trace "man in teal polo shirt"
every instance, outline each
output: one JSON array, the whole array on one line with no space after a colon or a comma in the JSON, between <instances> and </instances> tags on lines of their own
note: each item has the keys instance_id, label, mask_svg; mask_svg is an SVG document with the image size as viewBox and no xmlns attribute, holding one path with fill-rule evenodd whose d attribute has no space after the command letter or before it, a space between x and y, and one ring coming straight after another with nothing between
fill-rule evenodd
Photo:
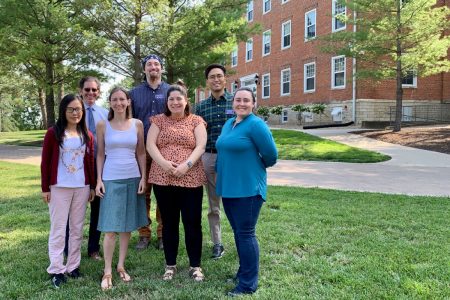
<instances>
[{"instance_id":1,"label":"man in teal polo shirt","mask_svg":"<svg viewBox=\"0 0 450 300\"><path fill-rule=\"evenodd\" d=\"M206 83L211 92L211 96L196 105L195 113L203 118L207 123L207 142L205 152L202 157L203 164L207 179L207 188L209 204L208 218L213 245L212 258L215 259L221 258L224 252L224 248L222 244L220 220L220 206L221 198L216 195L216 177L215 166L217 154L215 146L216 141L221 132L224 123L229 119L234 116L234 112L232 108L232 94L228 93L225 88L226 82L226 70L224 66L220 64L211 64L205 70Z\"/></svg>"}]
</instances>

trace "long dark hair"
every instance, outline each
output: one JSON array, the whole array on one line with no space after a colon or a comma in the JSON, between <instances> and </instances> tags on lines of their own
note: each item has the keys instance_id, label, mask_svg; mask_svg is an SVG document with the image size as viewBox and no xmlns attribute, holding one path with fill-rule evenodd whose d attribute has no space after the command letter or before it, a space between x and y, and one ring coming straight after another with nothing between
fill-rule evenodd
<instances>
[{"instance_id":1,"label":"long dark hair","mask_svg":"<svg viewBox=\"0 0 450 300\"><path fill-rule=\"evenodd\" d=\"M82 113L80 122L77 125L77 132L81 135L82 143L83 145L90 140L86 124L85 117L85 109L84 104L80 96L73 94L69 94L64 96L60 103L59 110L59 115L58 119L56 123L53 127L55 132L55 137L61 147L63 145L65 130L67 126L68 122L66 116L66 110L68 106L71 102L76 100L80 102L82 107Z\"/></svg>"},{"instance_id":2,"label":"long dark hair","mask_svg":"<svg viewBox=\"0 0 450 300\"><path fill-rule=\"evenodd\" d=\"M114 87L111 91L108 98L108 101L111 102L111 98L113 94L119 91L122 91L125 95L127 99L131 101L131 98L129 92L125 89L121 87ZM131 104L127 106L126 111L126 118L128 119L132 118ZM114 112L110 104L110 107L108 115L108 119L109 121L113 119L114 117Z\"/></svg>"},{"instance_id":3,"label":"long dark hair","mask_svg":"<svg viewBox=\"0 0 450 300\"><path fill-rule=\"evenodd\" d=\"M185 84L180 78L176 83L171 85L168 90L167 93L167 100L169 97L171 92L176 91L177 91L184 97L185 97L187 103L185 108L184 111L185 116L189 116L190 112L190 105L187 93L187 89ZM166 105L164 114L167 116L171 116L171 113L168 107L168 102L166 99Z\"/></svg>"}]
</instances>

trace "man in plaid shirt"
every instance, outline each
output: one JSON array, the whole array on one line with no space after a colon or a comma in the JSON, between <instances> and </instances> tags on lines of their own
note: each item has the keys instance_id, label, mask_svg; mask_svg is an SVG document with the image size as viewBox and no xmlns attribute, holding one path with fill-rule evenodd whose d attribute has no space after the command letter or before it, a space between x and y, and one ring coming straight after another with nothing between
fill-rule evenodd
<instances>
[{"instance_id":1,"label":"man in plaid shirt","mask_svg":"<svg viewBox=\"0 0 450 300\"><path fill-rule=\"evenodd\" d=\"M224 252L224 248L222 244L221 236L220 217L220 207L221 197L216 196L216 179L215 166L217 154L215 144L225 122L232 117L234 117L234 112L232 106L232 95L225 90L226 80L226 70L224 66L220 64L211 64L205 70L206 83L211 92L211 96L196 105L195 113L203 118L207 123L207 140L205 152L202 157L203 164L207 179L207 188L209 203L208 218L210 229L212 242L214 243L212 257L214 259L221 258Z\"/></svg>"}]
</instances>

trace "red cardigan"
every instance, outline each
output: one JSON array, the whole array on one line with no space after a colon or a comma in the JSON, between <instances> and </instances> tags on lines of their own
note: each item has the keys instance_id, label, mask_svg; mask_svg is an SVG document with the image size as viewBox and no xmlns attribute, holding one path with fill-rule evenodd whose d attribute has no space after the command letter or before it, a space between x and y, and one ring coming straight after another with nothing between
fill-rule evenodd
<instances>
[{"instance_id":1,"label":"red cardigan","mask_svg":"<svg viewBox=\"0 0 450 300\"><path fill-rule=\"evenodd\" d=\"M55 131L52 126L48 130L44 138L41 163L41 184L42 192L50 192L50 186L57 183L57 174L59 158L59 145L55 135ZM88 132L90 139L86 146L86 150L84 158L84 164L85 184L90 185L91 189L95 189L94 166L94 139L92 133Z\"/></svg>"}]
</instances>

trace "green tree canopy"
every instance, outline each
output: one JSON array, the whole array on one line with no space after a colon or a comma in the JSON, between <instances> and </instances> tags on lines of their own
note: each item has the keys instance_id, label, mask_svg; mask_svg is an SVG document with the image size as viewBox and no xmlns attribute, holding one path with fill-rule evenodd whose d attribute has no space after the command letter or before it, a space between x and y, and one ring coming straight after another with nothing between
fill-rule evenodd
<instances>
[{"instance_id":1,"label":"green tree canopy","mask_svg":"<svg viewBox=\"0 0 450 300\"><path fill-rule=\"evenodd\" d=\"M322 50L329 52L357 58L362 63L358 63L357 76L361 78L395 79L397 84L396 101L396 113L394 131L401 130L403 87L402 80L409 72L414 72L419 76L427 76L438 73L450 71L450 62L447 57L450 45L450 37L445 32L450 26L450 10L448 6L438 6L436 0L339 0L356 14L338 17L343 21L356 26L356 31L342 31L330 34L323 39Z\"/></svg>"}]
</instances>

